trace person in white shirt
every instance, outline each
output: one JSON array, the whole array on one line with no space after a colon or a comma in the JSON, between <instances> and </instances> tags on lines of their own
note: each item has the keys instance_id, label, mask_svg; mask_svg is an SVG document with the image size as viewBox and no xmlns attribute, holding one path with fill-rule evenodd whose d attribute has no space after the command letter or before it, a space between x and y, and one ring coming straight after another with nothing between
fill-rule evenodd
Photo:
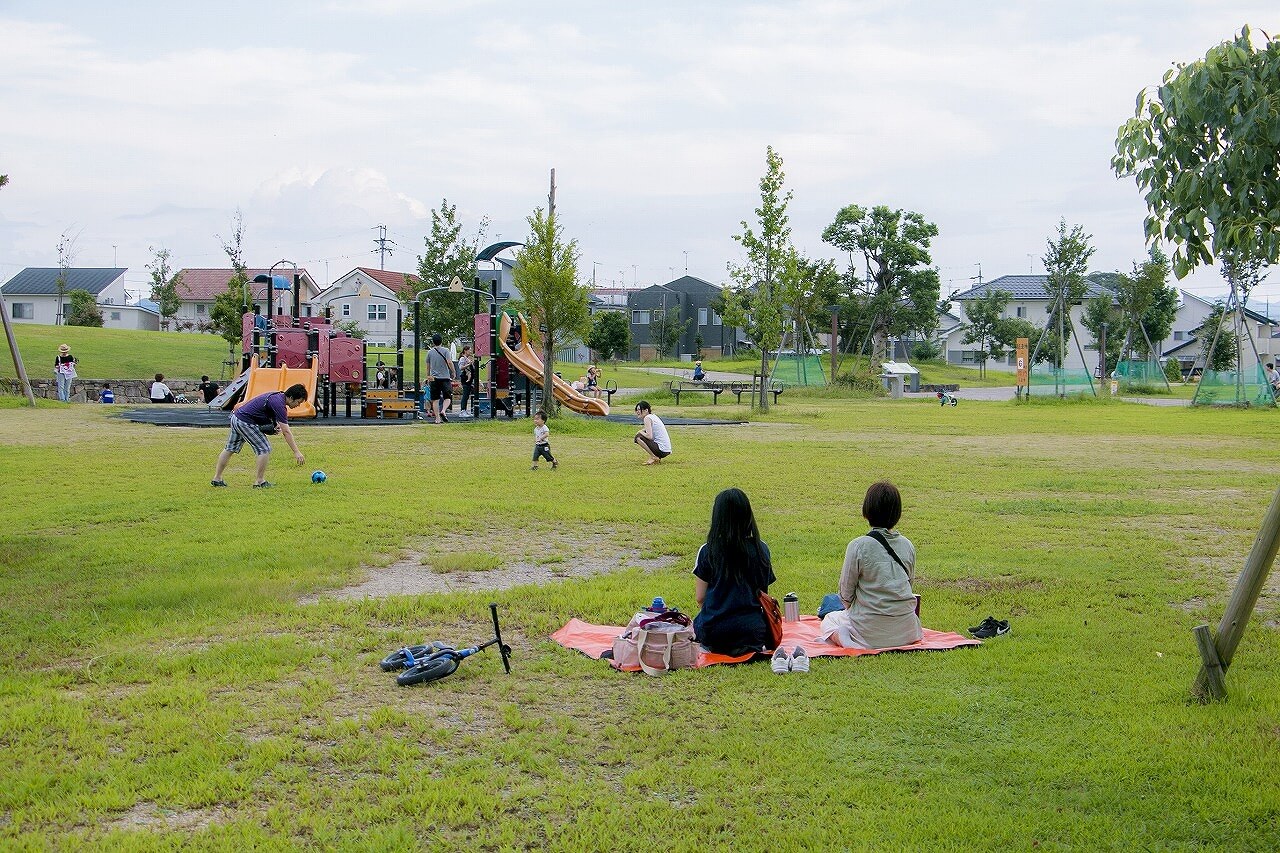
<instances>
[{"instance_id":1,"label":"person in white shirt","mask_svg":"<svg viewBox=\"0 0 1280 853\"><path fill-rule=\"evenodd\" d=\"M164 374L157 373L150 390L150 399L152 403L174 403L175 399L173 394L170 389L164 382Z\"/></svg>"},{"instance_id":2,"label":"person in white shirt","mask_svg":"<svg viewBox=\"0 0 1280 853\"><path fill-rule=\"evenodd\" d=\"M537 470L539 458L544 458L551 463L553 469L557 468L558 464L551 454L549 443L549 428L546 424L546 413L540 410L534 413L534 428L533 432L535 443L532 460L532 470Z\"/></svg>"},{"instance_id":3,"label":"person in white shirt","mask_svg":"<svg viewBox=\"0 0 1280 853\"><path fill-rule=\"evenodd\" d=\"M642 419L643 427L634 437L634 443L642 447L649 457L644 464L655 464L670 455L672 451L672 444L665 425L657 415L653 414L651 406L647 401L642 400L635 406L635 414Z\"/></svg>"},{"instance_id":4,"label":"person in white shirt","mask_svg":"<svg viewBox=\"0 0 1280 853\"><path fill-rule=\"evenodd\" d=\"M1270 362L1265 364L1267 381L1271 386L1274 392L1280 392L1280 371L1277 371L1273 363Z\"/></svg>"}]
</instances>

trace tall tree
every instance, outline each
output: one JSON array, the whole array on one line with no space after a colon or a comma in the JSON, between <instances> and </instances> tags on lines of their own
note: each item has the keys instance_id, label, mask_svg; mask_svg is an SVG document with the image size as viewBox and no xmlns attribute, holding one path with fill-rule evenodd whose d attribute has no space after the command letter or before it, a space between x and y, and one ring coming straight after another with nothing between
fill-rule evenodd
<instances>
[{"instance_id":1,"label":"tall tree","mask_svg":"<svg viewBox=\"0 0 1280 853\"><path fill-rule=\"evenodd\" d=\"M1154 345L1168 336L1176 315L1177 299L1176 291L1167 285L1170 268L1167 258L1157 246L1152 246L1147 261L1140 263L1134 261L1131 274L1118 274L1115 280L1115 299L1122 314L1122 327L1116 330L1123 335L1130 352L1125 353L1126 359L1134 351L1144 359L1150 356L1147 339Z\"/></svg>"},{"instance_id":2,"label":"tall tree","mask_svg":"<svg viewBox=\"0 0 1280 853\"><path fill-rule=\"evenodd\" d=\"M767 380L769 351L779 346L783 327L783 278L790 263L791 273L795 274L795 252L791 245L788 206L793 194L789 190L783 193L785 177L782 157L769 145L766 151L766 170L759 183L761 203L755 210L756 228L743 219L741 232L732 238L741 245L746 255L744 263L728 263L729 274L737 284L737 288L724 294L724 320L732 327L743 327L748 337L759 349L761 360L759 397L755 403L763 412L768 410Z\"/></svg>"},{"instance_id":3,"label":"tall tree","mask_svg":"<svg viewBox=\"0 0 1280 853\"><path fill-rule=\"evenodd\" d=\"M250 300L247 289L248 285L247 267L244 261L244 227L242 213L238 208L233 217L231 234L229 238L218 237L222 249L230 261L233 273L224 292L216 295L210 315L211 330L228 341L230 360L236 361L236 348L242 338L242 316L249 310Z\"/></svg>"},{"instance_id":4,"label":"tall tree","mask_svg":"<svg viewBox=\"0 0 1280 853\"><path fill-rule=\"evenodd\" d=\"M77 251L75 246L78 235L71 235L68 228L61 233L57 246L58 266L58 274L55 280L57 296L57 303L55 321L56 325L64 323L64 299L68 288L69 272L74 262Z\"/></svg>"},{"instance_id":5,"label":"tall tree","mask_svg":"<svg viewBox=\"0 0 1280 853\"><path fill-rule=\"evenodd\" d=\"M464 238L462 223L458 220L455 206L443 198L439 210L431 210L431 233L424 238L424 253L418 256L418 281L414 298L419 300L419 321L424 332L438 332L447 340L472 336L474 329L474 296L470 293L451 293L440 291L423 295L424 291L449 284L456 275L467 286L473 286L477 250L488 225L488 219L481 219L476 235L470 239ZM406 328L413 329L413 318L410 312L406 319Z\"/></svg>"},{"instance_id":6,"label":"tall tree","mask_svg":"<svg viewBox=\"0 0 1280 853\"><path fill-rule=\"evenodd\" d=\"M1239 352L1239 342L1235 335L1231 317L1225 313L1225 305L1221 302L1216 302L1204 323L1195 331L1201 342L1201 353L1206 365L1206 369L1218 371L1229 371L1235 369Z\"/></svg>"},{"instance_id":7,"label":"tall tree","mask_svg":"<svg viewBox=\"0 0 1280 853\"><path fill-rule=\"evenodd\" d=\"M1091 334L1095 342L1101 342L1105 336L1106 353L1099 378L1107 378L1118 362L1125 338L1122 313L1111 295L1107 294L1086 300L1080 322ZM1095 348L1099 347L1101 343L1095 343Z\"/></svg>"},{"instance_id":8,"label":"tall tree","mask_svg":"<svg viewBox=\"0 0 1280 853\"><path fill-rule=\"evenodd\" d=\"M1271 263L1280 262L1280 112L1280 39L1265 36L1260 48L1255 46L1252 31L1246 25L1238 35L1211 48L1202 59L1170 68L1154 93L1146 88L1138 94L1134 116L1119 128L1112 165L1118 176L1133 176L1149 208L1144 228L1149 242L1162 238L1174 244L1173 270L1178 278L1228 252Z\"/></svg>"},{"instance_id":9,"label":"tall tree","mask_svg":"<svg viewBox=\"0 0 1280 853\"><path fill-rule=\"evenodd\" d=\"M89 291L82 289L70 290L68 297L68 308L65 325L91 327L102 327L104 323L104 317L96 302L95 297Z\"/></svg>"},{"instance_id":10,"label":"tall tree","mask_svg":"<svg viewBox=\"0 0 1280 853\"><path fill-rule=\"evenodd\" d=\"M1047 273L1046 293L1053 302L1049 325L1057 328L1047 330L1052 336L1054 365L1060 368L1065 363L1066 347L1071 333L1067 321L1071 306L1082 300L1088 291L1087 271L1088 261L1096 249L1090 245L1091 235L1084 233L1082 226L1076 225L1068 232L1064 217L1059 222L1057 240L1049 237L1042 261Z\"/></svg>"},{"instance_id":11,"label":"tall tree","mask_svg":"<svg viewBox=\"0 0 1280 853\"><path fill-rule=\"evenodd\" d=\"M964 301L965 313L968 320L962 343L979 343L979 352L980 376L985 376L985 366L990 350L989 343L996 333L1001 320L1012 296L1011 292L999 289L988 291L985 295Z\"/></svg>"},{"instance_id":12,"label":"tall tree","mask_svg":"<svg viewBox=\"0 0 1280 853\"><path fill-rule=\"evenodd\" d=\"M872 344L872 362L877 364L887 359L889 338L936 328L940 286L937 270L931 267L930 243L939 230L919 213L877 205L869 210L856 205L849 205L837 212L834 220L821 234L825 242L852 255L861 255L870 272L870 280L866 282L862 309L867 318ZM851 268L851 279L856 277Z\"/></svg>"},{"instance_id":13,"label":"tall tree","mask_svg":"<svg viewBox=\"0 0 1280 853\"><path fill-rule=\"evenodd\" d=\"M544 406L550 416L556 412L553 378L553 361L556 343L572 336L585 336L589 329L588 287L577 282L578 245L576 240L565 241L553 211L550 215L540 206L527 220L531 229L524 246L517 252L514 273L515 284L522 297L522 304L528 311L531 327L529 331L532 340L540 340L542 345Z\"/></svg>"},{"instance_id":14,"label":"tall tree","mask_svg":"<svg viewBox=\"0 0 1280 853\"><path fill-rule=\"evenodd\" d=\"M630 328L625 314L620 311L601 311L594 316L591 330L585 341L588 347L596 352L600 358L607 361L626 355L630 347Z\"/></svg>"},{"instance_id":15,"label":"tall tree","mask_svg":"<svg viewBox=\"0 0 1280 853\"><path fill-rule=\"evenodd\" d=\"M651 341L654 345L656 354L659 359L665 359L676 353L679 347L680 339L688 328L690 321L682 319L679 304L670 307L664 306L652 311L649 329Z\"/></svg>"},{"instance_id":16,"label":"tall tree","mask_svg":"<svg viewBox=\"0 0 1280 853\"><path fill-rule=\"evenodd\" d=\"M173 272L170 265L171 252L166 248L157 249L149 247L153 259L146 265L152 277L151 297L159 306L161 328L167 331L181 306L181 298L177 289L182 281L181 272Z\"/></svg>"}]
</instances>

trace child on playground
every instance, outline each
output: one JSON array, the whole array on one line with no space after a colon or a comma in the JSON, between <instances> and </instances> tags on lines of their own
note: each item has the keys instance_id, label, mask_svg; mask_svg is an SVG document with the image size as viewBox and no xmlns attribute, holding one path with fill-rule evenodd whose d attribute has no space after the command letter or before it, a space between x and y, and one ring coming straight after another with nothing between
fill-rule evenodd
<instances>
[{"instance_id":1,"label":"child on playground","mask_svg":"<svg viewBox=\"0 0 1280 853\"><path fill-rule=\"evenodd\" d=\"M549 435L550 431L546 424L547 415L544 411L540 410L534 413L534 428L533 433L535 443L533 453L531 470L537 470L539 457L551 462L552 470L557 468L558 464L552 456L549 445Z\"/></svg>"}]
</instances>

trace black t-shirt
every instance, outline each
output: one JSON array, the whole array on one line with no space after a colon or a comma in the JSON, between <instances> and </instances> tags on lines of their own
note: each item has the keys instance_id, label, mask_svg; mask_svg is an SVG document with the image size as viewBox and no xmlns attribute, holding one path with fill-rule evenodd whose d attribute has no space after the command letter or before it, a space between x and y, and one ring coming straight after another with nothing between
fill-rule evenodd
<instances>
[{"instance_id":1,"label":"black t-shirt","mask_svg":"<svg viewBox=\"0 0 1280 853\"><path fill-rule=\"evenodd\" d=\"M711 565L705 544L698 553L693 575L709 584L701 609L694 620L695 633L700 643L711 651L729 655L737 655L760 650L769 643L770 636L758 598L758 591L729 579L717 579ZM758 541L759 557L767 566L765 574L769 585L776 581L772 568L769 549L764 542Z\"/></svg>"},{"instance_id":2,"label":"black t-shirt","mask_svg":"<svg viewBox=\"0 0 1280 853\"><path fill-rule=\"evenodd\" d=\"M217 396L219 388L218 384L211 381L201 382L196 388L203 393L205 403L210 403Z\"/></svg>"}]
</instances>

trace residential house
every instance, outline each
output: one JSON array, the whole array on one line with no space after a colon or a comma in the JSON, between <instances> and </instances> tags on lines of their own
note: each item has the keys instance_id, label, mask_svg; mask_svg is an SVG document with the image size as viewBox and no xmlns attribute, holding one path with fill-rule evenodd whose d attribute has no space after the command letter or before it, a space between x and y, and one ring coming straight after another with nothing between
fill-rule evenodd
<instances>
[{"instance_id":1,"label":"residential house","mask_svg":"<svg viewBox=\"0 0 1280 853\"><path fill-rule=\"evenodd\" d=\"M698 355L698 342L700 338L702 357L712 359L735 352L739 330L733 327L726 327L712 306L721 296L721 288L697 277L685 275L670 282L627 292L627 307L630 315L631 347L629 358L643 360L656 359L657 352L652 334L653 322L673 312L685 328L671 357L691 359Z\"/></svg>"},{"instance_id":2,"label":"residential house","mask_svg":"<svg viewBox=\"0 0 1280 853\"><path fill-rule=\"evenodd\" d=\"M942 323L939 333L947 363L978 366L980 346L977 342L967 344L962 342L969 322L964 311L966 302L999 290L1012 294L1004 316L1025 319L1034 326L1042 328L1048 323L1054 300L1047 290L1048 275L1006 275L951 296L951 317L961 321L947 330L947 322ZM1096 366L1096 353L1091 356L1088 347L1097 347L1093 337L1082 323L1083 303L1078 301L1067 311L1075 331L1067 346L1065 366L1069 369L1092 368ZM1016 371L1016 356L1010 351L1004 359L989 359L986 363L987 369ZM1089 280L1084 300L1111 295L1111 291ZM1081 361L1081 349L1085 354L1085 361Z\"/></svg>"},{"instance_id":3,"label":"residential house","mask_svg":"<svg viewBox=\"0 0 1280 853\"><path fill-rule=\"evenodd\" d=\"M410 274L363 267L358 267L340 277L316 296L312 303L318 315L328 314L334 322L354 321L366 334L366 341L373 346L393 346L396 340L398 319L402 319L402 300L412 300L420 284L420 279ZM412 345L412 331L402 334L402 339Z\"/></svg>"},{"instance_id":4,"label":"residential house","mask_svg":"<svg viewBox=\"0 0 1280 853\"><path fill-rule=\"evenodd\" d=\"M187 268L180 271L181 279L177 289L181 304L174 318L178 331L208 331L213 304L217 296L227 291L235 270L228 268ZM264 315L268 314L292 316L294 299L292 290L275 290L271 297L271 309L268 311L267 284L253 282L254 277L271 273L268 269L253 268L246 271L249 281L242 299L250 305L259 304ZM307 270L298 269L301 287L300 300L300 313L303 317L313 315L313 301L321 290ZM293 275L292 267L283 268L277 267L274 274L290 279Z\"/></svg>"},{"instance_id":5,"label":"residential house","mask_svg":"<svg viewBox=\"0 0 1280 853\"><path fill-rule=\"evenodd\" d=\"M74 290L83 290L91 293L103 314L104 327L132 329L155 330L159 329L159 314L153 303L143 303L138 292L130 293L125 288L126 268L67 268L63 289L60 296L58 282L63 270L55 268L25 268L0 287L0 295L13 321L20 323L55 325L62 323L70 306L69 293Z\"/></svg>"},{"instance_id":6,"label":"residential house","mask_svg":"<svg viewBox=\"0 0 1280 853\"><path fill-rule=\"evenodd\" d=\"M1184 376L1204 367L1203 351L1207 343L1202 340L1203 326L1217 302L1226 302L1225 296L1214 302L1180 289L1178 309L1171 331L1170 339L1156 344L1159 349L1163 343L1161 358L1177 358ZM1280 351L1280 323L1263 314L1245 308L1245 324L1257 347L1261 362L1273 360ZM1246 346L1244 350L1246 367L1252 357Z\"/></svg>"}]
</instances>

